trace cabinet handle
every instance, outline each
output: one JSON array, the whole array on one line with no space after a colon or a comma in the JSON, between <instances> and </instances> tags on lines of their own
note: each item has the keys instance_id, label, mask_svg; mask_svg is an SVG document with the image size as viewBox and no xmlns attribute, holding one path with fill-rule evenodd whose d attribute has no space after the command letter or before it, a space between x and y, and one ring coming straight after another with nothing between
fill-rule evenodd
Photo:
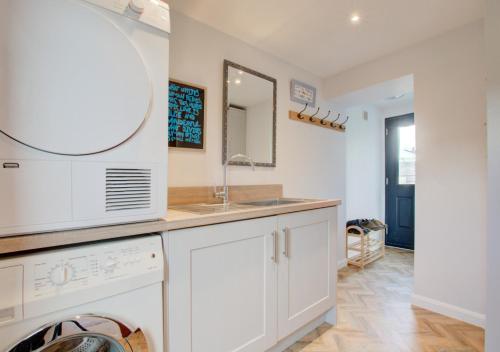
<instances>
[{"instance_id":1,"label":"cabinet handle","mask_svg":"<svg viewBox=\"0 0 500 352\"><path fill-rule=\"evenodd\" d=\"M279 235L277 230L276 230L272 232L273 240L273 256L270 258L276 263L278 263L278 259L279 255L278 256L279 248Z\"/></svg>"},{"instance_id":2,"label":"cabinet handle","mask_svg":"<svg viewBox=\"0 0 500 352\"><path fill-rule=\"evenodd\" d=\"M288 227L284 227L286 228L283 228L284 238L285 240L284 249L283 253L285 257L289 258L290 254L290 238L289 233L290 231Z\"/></svg>"}]
</instances>

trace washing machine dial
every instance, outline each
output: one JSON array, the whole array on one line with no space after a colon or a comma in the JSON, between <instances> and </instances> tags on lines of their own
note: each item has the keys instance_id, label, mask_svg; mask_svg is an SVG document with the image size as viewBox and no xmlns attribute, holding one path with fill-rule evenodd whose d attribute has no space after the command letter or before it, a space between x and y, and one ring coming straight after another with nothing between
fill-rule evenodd
<instances>
[{"instance_id":1,"label":"washing machine dial","mask_svg":"<svg viewBox=\"0 0 500 352\"><path fill-rule=\"evenodd\" d=\"M72 273L72 268L68 265L56 265L51 271L49 275L51 283L54 285L58 286L62 286L68 283L71 279L73 272Z\"/></svg>"},{"instance_id":2,"label":"washing machine dial","mask_svg":"<svg viewBox=\"0 0 500 352\"><path fill-rule=\"evenodd\" d=\"M144 12L145 8L145 0L130 0L128 7L134 12L137 14L141 15Z\"/></svg>"},{"instance_id":3,"label":"washing machine dial","mask_svg":"<svg viewBox=\"0 0 500 352\"><path fill-rule=\"evenodd\" d=\"M105 262L104 265L104 270L109 273L114 271L117 267L119 263L120 262L116 259L112 257L108 257Z\"/></svg>"}]
</instances>

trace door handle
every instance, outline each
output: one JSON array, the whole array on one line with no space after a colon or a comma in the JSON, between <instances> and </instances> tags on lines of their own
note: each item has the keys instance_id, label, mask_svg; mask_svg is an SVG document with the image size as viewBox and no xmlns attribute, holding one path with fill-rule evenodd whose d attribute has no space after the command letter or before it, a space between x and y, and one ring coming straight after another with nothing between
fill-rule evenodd
<instances>
[{"instance_id":1,"label":"door handle","mask_svg":"<svg viewBox=\"0 0 500 352\"><path fill-rule=\"evenodd\" d=\"M278 255L279 248L279 234L277 230L276 230L272 232L273 242L273 255L271 258L275 263L279 263L278 262L279 253Z\"/></svg>"},{"instance_id":2,"label":"door handle","mask_svg":"<svg viewBox=\"0 0 500 352\"><path fill-rule=\"evenodd\" d=\"M288 227L284 227L282 230L284 234L284 237L285 241L283 255L288 258L289 258L290 254L290 238L289 234L290 230Z\"/></svg>"}]
</instances>

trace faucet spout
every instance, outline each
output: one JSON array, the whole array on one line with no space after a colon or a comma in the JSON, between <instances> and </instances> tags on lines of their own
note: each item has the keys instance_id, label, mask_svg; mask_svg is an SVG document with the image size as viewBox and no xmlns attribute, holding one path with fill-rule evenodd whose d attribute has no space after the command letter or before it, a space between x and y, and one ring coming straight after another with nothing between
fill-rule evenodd
<instances>
[{"instance_id":1,"label":"faucet spout","mask_svg":"<svg viewBox=\"0 0 500 352\"><path fill-rule=\"evenodd\" d=\"M225 162L223 166L223 191L221 192L216 192L215 195L218 198L222 198L223 200L223 204L226 205L229 203L229 187L227 183L228 170L229 162L230 162L236 159L244 159L249 162L253 171L255 171L255 164L253 160L248 156L244 154L235 154L228 158Z\"/></svg>"}]
</instances>

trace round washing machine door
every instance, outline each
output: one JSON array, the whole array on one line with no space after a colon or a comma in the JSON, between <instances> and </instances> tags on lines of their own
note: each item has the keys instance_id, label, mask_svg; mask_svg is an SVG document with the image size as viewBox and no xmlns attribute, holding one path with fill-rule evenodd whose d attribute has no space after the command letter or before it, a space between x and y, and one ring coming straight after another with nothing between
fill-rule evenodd
<instances>
[{"instance_id":1,"label":"round washing machine door","mask_svg":"<svg viewBox=\"0 0 500 352\"><path fill-rule=\"evenodd\" d=\"M0 132L18 142L41 151L64 155L86 155L99 153L115 148L129 139L138 132L149 116L152 105L152 86L149 74L140 52L130 39L138 29L135 22L81 1L53 0L0 0Z\"/></svg>"},{"instance_id":2,"label":"round washing machine door","mask_svg":"<svg viewBox=\"0 0 500 352\"><path fill-rule=\"evenodd\" d=\"M124 324L116 320L104 317L91 315L83 315L47 325L26 337L21 341L11 348L6 352L148 352L148 347L146 339L144 335L140 329L133 332Z\"/></svg>"}]
</instances>

